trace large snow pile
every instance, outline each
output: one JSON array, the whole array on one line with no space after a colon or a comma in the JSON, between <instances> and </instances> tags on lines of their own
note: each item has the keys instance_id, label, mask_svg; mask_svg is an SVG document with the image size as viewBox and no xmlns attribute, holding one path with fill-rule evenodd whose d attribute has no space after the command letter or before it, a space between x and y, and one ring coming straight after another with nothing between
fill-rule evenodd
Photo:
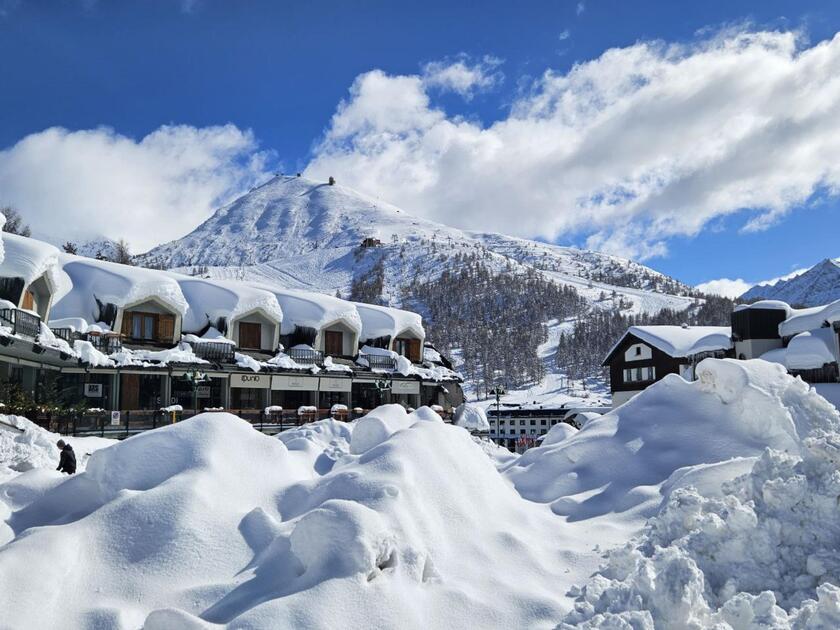
<instances>
[{"instance_id":1,"label":"large snow pile","mask_svg":"<svg viewBox=\"0 0 840 630\"><path fill-rule=\"evenodd\" d=\"M688 382L676 375L669 375L612 412L588 422L582 430L557 442L529 450L505 470L524 497L551 505L553 512L578 519L639 508L645 515L652 515L662 499L659 486L679 469L683 484L701 484L713 487L718 480L730 478L748 469L752 462L767 447L798 454L802 438L815 428L836 430L840 424L837 410L805 383L788 375L782 366L759 360L747 361L706 359L696 367L697 381ZM702 469L688 468L703 465Z\"/></svg>"},{"instance_id":2,"label":"large snow pile","mask_svg":"<svg viewBox=\"0 0 840 630\"><path fill-rule=\"evenodd\" d=\"M304 627L332 628L553 627L567 609L555 587L569 569L558 558L574 559L573 539L563 537L563 522L543 507L522 499L465 430L445 424L427 407L410 414L392 404L353 424L325 421L271 438L257 432L246 422L227 414L209 414L135 436L92 455L86 470L13 509L6 522L17 538L0 549L0 591L3 595L3 623L15 627L207 628L219 624L251 628ZM23 494L26 474L15 480Z\"/></svg>"},{"instance_id":3,"label":"large snow pile","mask_svg":"<svg viewBox=\"0 0 840 630\"><path fill-rule=\"evenodd\" d=\"M478 405L465 402L458 406L455 412L454 419L454 424L473 432L489 432L490 426L485 410Z\"/></svg>"},{"instance_id":4,"label":"large snow pile","mask_svg":"<svg viewBox=\"0 0 840 630\"><path fill-rule=\"evenodd\" d=\"M603 569L584 588L575 590L579 600L563 626L661 629L708 628L733 629L840 628L840 558L836 552L840 541L840 435L833 433L805 439L801 457L767 450L749 473L724 486L724 497L704 497L692 488L674 491L661 514L651 520L639 543L611 552Z\"/></svg>"}]
</instances>

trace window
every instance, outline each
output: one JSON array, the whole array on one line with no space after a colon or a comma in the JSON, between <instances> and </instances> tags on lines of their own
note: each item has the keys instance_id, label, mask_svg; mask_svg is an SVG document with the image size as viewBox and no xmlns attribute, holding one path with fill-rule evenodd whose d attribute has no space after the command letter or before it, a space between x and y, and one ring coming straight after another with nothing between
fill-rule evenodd
<instances>
[{"instance_id":1,"label":"window","mask_svg":"<svg viewBox=\"0 0 840 630\"><path fill-rule=\"evenodd\" d=\"M656 380L656 372L654 366L647 366L649 367L627 368L623 370L624 383L643 382L647 382Z\"/></svg>"},{"instance_id":2,"label":"window","mask_svg":"<svg viewBox=\"0 0 840 630\"><path fill-rule=\"evenodd\" d=\"M394 351L407 358L412 362L419 363L421 359L420 339L399 338L394 339Z\"/></svg>"},{"instance_id":3,"label":"window","mask_svg":"<svg viewBox=\"0 0 840 630\"><path fill-rule=\"evenodd\" d=\"M249 322L239 322L239 345L241 348L256 349L261 349L261 336L262 338L261 324Z\"/></svg>"},{"instance_id":4,"label":"window","mask_svg":"<svg viewBox=\"0 0 840 630\"><path fill-rule=\"evenodd\" d=\"M530 425L535 426L536 424L536 420L532 419L530 421Z\"/></svg>"},{"instance_id":5,"label":"window","mask_svg":"<svg viewBox=\"0 0 840 630\"><path fill-rule=\"evenodd\" d=\"M175 334L175 315L150 313L135 311L126 311L123 315L123 319L121 332L124 337L137 340L167 342L172 342Z\"/></svg>"},{"instance_id":6,"label":"window","mask_svg":"<svg viewBox=\"0 0 840 630\"><path fill-rule=\"evenodd\" d=\"M636 346L635 351L636 356L640 356L642 352L642 350L641 346Z\"/></svg>"},{"instance_id":7,"label":"window","mask_svg":"<svg viewBox=\"0 0 840 630\"><path fill-rule=\"evenodd\" d=\"M330 356L339 356L343 355L343 333L340 331L335 331L327 330L325 333L324 354Z\"/></svg>"},{"instance_id":8,"label":"window","mask_svg":"<svg viewBox=\"0 0 840 630\"><path fill-rule=\"evenodd\" d=\"M541 426L547 426L547 420L543 419L540 422Z\"/></svg>"}]
</instances>

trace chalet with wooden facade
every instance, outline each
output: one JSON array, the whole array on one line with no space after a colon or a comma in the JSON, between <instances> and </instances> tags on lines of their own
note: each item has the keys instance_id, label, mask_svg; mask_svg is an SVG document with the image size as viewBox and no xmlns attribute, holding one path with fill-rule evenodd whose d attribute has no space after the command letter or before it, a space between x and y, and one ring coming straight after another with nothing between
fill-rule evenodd
<instances>
[{"instance_id":1,"label":"chalet with wooden facade","mask_svg":"<svg viewBox=\"0 0 840 630\"><path fill-rule=\"evenodd\" d=\"M731 330L727 327L685 326L635 326L630 328L612 348L602 364L609 367L613 407L619 406L652 384L664 378L666 374L676 374L693 381L695 365L703 359L710 357L720 358L731 354Z\"/></svg>"}]
</instances>

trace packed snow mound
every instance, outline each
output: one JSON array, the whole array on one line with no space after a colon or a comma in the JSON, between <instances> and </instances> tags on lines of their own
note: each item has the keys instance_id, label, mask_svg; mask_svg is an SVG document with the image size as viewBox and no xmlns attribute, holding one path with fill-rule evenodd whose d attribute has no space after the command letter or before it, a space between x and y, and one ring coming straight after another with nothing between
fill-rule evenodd
<instances>
[{"instance_id":1,"label":"packed snow mound","mask_svg":"<svg viewBox=\"0 0 840 630\"><path fill-rule=\"evenodd\" d=\"M477 405L465 402L457 407L454 416L454 424L473 432L489 432L490 426L485 410L481 407Z\"/></svg>"},{"instance_id":2,"label":"packed snow mound","mask_svg":"<svg viewBox=\"0 0 840 630\"><path fill-rule=\"evenodd\" d=\"M836 553L840 540L840 510L837 499L840 489L840 433L832 433L805 439L801 457L767 449L749 473L725 485L723 497L704 497L692 488L677 490L659 515L651 520L640 541L609 553L607 562L593 579L581 589L574 589L579 599L561 627L706 628L840 628L840 559Z\"/></svg>"},{"instance_id":3,"label":"packed snow mound","mask_svg":"<svg viewBox=\"0 0 840 630\"><path fill-rule=\"evenodd\" d=\"M589 421L583 429L561 441L528 450L504 471L525 498L550 504L554 512L576 519L640 508L645 516L652 516L662 499L659 486L681 468L720 463L734 458L757 457L768 447L797 454L803 438L816 430L837 430L840 424L837 410L806 383L788 375L783 367L760 360L746 361L706 359L696 367L697 381L688 382L676 375L669 375L605 416ZM707 471L717 477L720 468Z\"/></svg>"},{"instance_id":4,"label":"packed snow mound","mask_svg":"<svg viewBox=\"0 0 840 630\"><path fill-rule=\"evenodd\" d=\"M545 446L557 444L574 435L578 432L578 429L571 425L564 422L559 422L552 427L541 439L541 445Z\"/></svg>"},{"instance_id":5,"label":"packed snow mound","mask_svg":"<svg viewBox=\"0 0 840 630\"><path fill-rule=\"evenodd\" d=\"M557 555L575 558L573 538L562 536L563 523L543 507L522 499L467 432L444 423L428 408L411 414L391 405L356 423L319 422L275 437L263 436L246 422L225 413L210 413L129 438L92 456L87 470L48 490L19 510L10 505L6 521L14 539L0 549L0 590L4 595L3 622L12 627L209 628L220 624L252 628L311 627L328 628L553 627L566 611L555 585L567 571ZM365 425L388 426L396 431L372 441Z\"/></svg>"}]
</instances>

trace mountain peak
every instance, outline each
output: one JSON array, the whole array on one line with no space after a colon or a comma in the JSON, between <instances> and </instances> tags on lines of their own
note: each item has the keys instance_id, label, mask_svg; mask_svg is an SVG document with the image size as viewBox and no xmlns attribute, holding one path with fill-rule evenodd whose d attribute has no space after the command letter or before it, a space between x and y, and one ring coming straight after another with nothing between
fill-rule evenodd
<instances>
[{"instance_id":1,"label":"mountain peak","mask_svg":"<svg viewBox=\"0 0 840 630\"><path fill-rule=\"evenodd\" d=\"M771 285L756 285L741 296L744 300L771 299L780 300L796 306L815 306L828 303L840 298L840 259L826 258L801 274L785 280L780 280Z\"/></svg>"}]
</instances>

